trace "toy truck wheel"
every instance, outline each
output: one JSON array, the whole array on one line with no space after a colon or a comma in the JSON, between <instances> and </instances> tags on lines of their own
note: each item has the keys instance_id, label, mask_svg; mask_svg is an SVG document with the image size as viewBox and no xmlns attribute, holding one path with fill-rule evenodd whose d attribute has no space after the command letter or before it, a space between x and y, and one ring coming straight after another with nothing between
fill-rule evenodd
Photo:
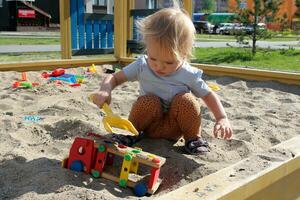
<instances>
[{"instance_id":1,"label":"toy truck wheel","mask_svg":"<svg viewBox=\"0 0 300 200\"><path fill-rule=\"evenodd\" d=\"M147 185L144 183L139 183L135 185L134 190L134 194L139 197L145 196L147 193Z\"/></svg>"},{"instance_id":2,"label":"toy truck wheel","mask_svg":"<svg viewBox=\"0 0 300 200\"><path fill-rule=\"evenodd\" d=\"M84 167L83 163L81 161L77 160L76 160L74 161L73 161L70 167L71 170L81 172L79 171L83 171Z\"/></svg>"}]
</instances>

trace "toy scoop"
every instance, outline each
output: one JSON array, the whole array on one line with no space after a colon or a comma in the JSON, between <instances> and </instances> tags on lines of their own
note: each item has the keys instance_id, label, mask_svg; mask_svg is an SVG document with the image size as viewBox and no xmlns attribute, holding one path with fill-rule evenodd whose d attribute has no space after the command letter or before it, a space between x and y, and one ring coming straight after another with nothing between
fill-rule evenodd
<instances>
[{"instance_id":1,"label":"toy scoop","mask_svg":"<svg viewBox=\"0 0 300 200\"><path fill-rule=\"evenodd\" d=\"M104 103L102 107L103 111L105 112L106 116L103 117L103 121L104 127L108 132L113 133L113 131L112 127L118 128L129 131L135 135L136 135L140 134L138 132L130 121L119 116L113 113L113 112L107 103ZM89 99L92 103L93 101L94 93L89 96Z\"/></svg>"}]
</instances>

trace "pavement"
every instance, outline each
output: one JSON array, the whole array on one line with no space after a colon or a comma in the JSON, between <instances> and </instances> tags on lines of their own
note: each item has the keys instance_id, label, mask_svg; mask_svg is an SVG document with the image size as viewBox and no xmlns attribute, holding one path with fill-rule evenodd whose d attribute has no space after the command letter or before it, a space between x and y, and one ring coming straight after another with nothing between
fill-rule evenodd
<instances>
[{"instance_id":1,"label":"pavement","mask_svg":"<svg viewBox=\"0 0 300 200\"><path fill-rule=\"evenodd\" d=\"M56 52L61 50L61 46L59 45L0 45L0 53L12 53L35 52Z\"/></svg>"},{"instance_id":2,"label":"pavement","mask_svg":"<svg viewBox=\"0 0 300 200\"><path fill-rule=\"evenodd\" d=\"M53 37L58 38L60 37L60 32L56 31L40 32L25 32L9 31L0 31L0 37L3 36L10 37L8 36L13 37L45 37L49 38Z\"/></svg>"},{"instance_id":3,"label":"pavement","mask_svg":"<svg viewBox=\"0 0 300 200\"><path fill-rule=\"evenodd\" d=\"M10 53L33 52L53 52L60 51L61 49L60 45L0 45L0 53ZM56 38L60 37L60 32L0 32L0 37L30 37L39 38ZM300 41L278 41L274 42L264 41L257 41L257 46L262 48L279 49L285 49L292 48L300 50ZM221 41L199 42L195 41L195 47L203 48L214 47L243 47L246 45L240 45L239 43L232 41L227 42Z\"/></svg>"}]
</instances>

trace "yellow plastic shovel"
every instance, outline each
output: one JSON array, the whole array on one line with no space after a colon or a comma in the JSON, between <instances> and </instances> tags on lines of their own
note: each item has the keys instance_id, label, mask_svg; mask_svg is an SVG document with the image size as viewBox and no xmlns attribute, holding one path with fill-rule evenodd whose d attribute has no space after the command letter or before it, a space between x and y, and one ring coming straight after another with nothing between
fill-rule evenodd
<instances>
[{"instance_id":1,"label":"yellow plastic shovel","mask_svg":"<svg viewBox=\"0 0 300 200\"><path fill-rule=\"evenodd\" d=\"M129 131L135 135L136 135L140 134L138 132L130 121L119 116L113 113L113 112L107 103L104 103L102 108L104 111L106 115L106 116L103 117L103 123L104 127L108 132L113 133L113 131L112 127L118 128ZM93 102L93 98L95 94L91 94L88 99L92 102Z\"/></svg>"}]
</instances>

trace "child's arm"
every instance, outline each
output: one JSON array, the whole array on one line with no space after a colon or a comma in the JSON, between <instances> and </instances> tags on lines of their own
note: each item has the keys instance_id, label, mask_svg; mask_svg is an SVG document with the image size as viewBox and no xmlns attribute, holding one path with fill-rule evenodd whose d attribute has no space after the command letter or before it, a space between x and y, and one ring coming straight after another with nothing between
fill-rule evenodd
<instances>
[{"instance_id":1,"label":"child's arm","mask_svg":"<svg viewBox=\"0 0 300 200\"><path fill-rule=\"evenodd\" d=\"M213 114L216 120L216 123L214 127L214 131L213 132L215 137L217 137L219 132L221 138L227 139L230 139L232 135L232 129L230 124L227 118L227 116L222 104L218 97L214 92L210 92L210 93L202 98L203 100L206 104Z\"/></svg>"},{"instance_id":2,"label":"child's arm","mask_svg":"<svg viewBox=\"0 0 300 200\"><path fill-rule=\"evenodd\" d=\"M127 79L123 71L122 70L117 72L116 73L107 75L103 80L101 84L100 90L93 98L93 103L97 105L100 109L105 102L110 103L111 99L111 93L114 88L123 83L127 81Z\"/></svg>"}]
</instances>

